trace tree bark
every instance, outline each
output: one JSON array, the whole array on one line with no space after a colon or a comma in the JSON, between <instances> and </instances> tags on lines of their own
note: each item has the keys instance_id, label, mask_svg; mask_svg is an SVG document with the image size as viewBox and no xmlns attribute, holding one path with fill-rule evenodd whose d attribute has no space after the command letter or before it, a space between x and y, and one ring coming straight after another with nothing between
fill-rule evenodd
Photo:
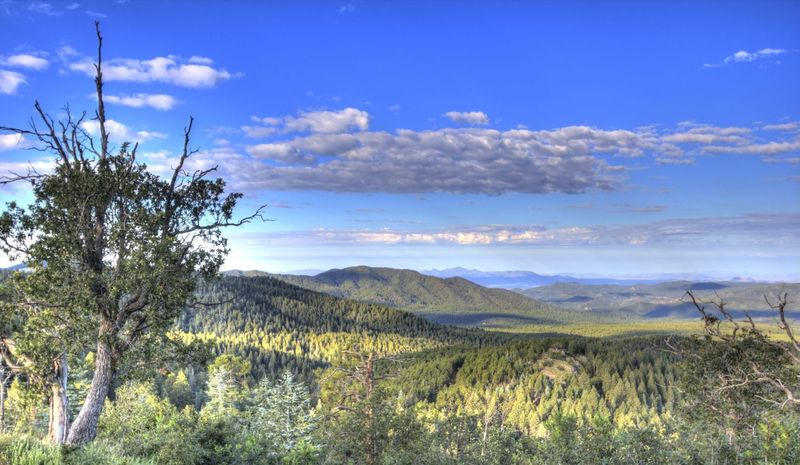
<instances>
[{"instance_id":1,"label":"tree bark","mask_svg":"<svg viewBox=\"0 0 800 465\"><path fill-rule=\"evenodd\" d=\"M6 388L7 378L3 377L0 381L2 382L0 385L0 434L5 432L5 408L6 392Z\"/></svg>"},{"instance_id":2,"label":"tree bark","mask_svg":"<svg viewBox=\"0 0 800 465\"><path fill-rule=\"evenodd\" d=\"M92 381L84 403L69 431L67 445L80 445L88 443L95 438L97 431L97 424L114 377L115 367L113 351L109 342L113 336L113 332L101 329L95 357L95 369Z\"/></svg>"},{"instance_id":3,"label":"tree bark","mask_svg":"<svg viewBox=\"0 0 800 465\"><path fill-rule=\"evenodd\" d=\"M48 437L51 443L59 445L66 442L69 426L69 413L67 392L68 370L67 357L66 353L62 353L54 364L54 376L51 388L49 420Z\"/></svg>"}]
</instances>

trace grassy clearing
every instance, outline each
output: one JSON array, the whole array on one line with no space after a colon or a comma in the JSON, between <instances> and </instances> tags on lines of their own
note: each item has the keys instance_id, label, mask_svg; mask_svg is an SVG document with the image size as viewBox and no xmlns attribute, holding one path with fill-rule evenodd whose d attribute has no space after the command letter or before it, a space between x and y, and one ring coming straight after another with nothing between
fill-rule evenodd
<instances>
[{"instance_id":1,"label":"grassy clearing","mask_svg":"<svg viewBox=\"0 0 800 465\"><path fill-rule=\"evenodd\" d=\"M485 330L519 334L538 335L544 337L576 336L606 338L669 335L702 335L702 323L698 320L657 319L659 320L639 320L627 322L599 323L593 322L561 324L534 324L513 326L500 324L483 326ZM787 340L786 334L776 326L775 322L771 320L761 320L756 323L767 335L777 340Z\"/></svg>"},{"instance_id":2,"label":"grassy clearing","mask_svg":"<svg viewBox=\"0 0 800 465\"><path fill-rule=\"evenodd\" d=\"M681 335L699 334L703 331L700 322L691 320L656 320L652 321L617 322L611 323L573 323L560 325L544 324L537 324L513 326L488 326L483 328L492 331L549 336L560 336L571 335L587 337L602 337L600 338L664 335L674 334Z\"/></svg>"}]
</instances>

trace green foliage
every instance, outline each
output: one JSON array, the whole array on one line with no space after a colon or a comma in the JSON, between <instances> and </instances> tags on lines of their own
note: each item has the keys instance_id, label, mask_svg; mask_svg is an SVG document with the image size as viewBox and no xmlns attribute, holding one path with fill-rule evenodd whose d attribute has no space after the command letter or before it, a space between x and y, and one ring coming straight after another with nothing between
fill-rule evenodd
<instances>
[{"instance_id":1,"label":"green foliage","mask_svg":"<svg viewBox=\"0 0 800 465\"><path fill-rule=\"evenodd\" d=\"M144 458L136 458L125 455L114 447L101 443L94 443L82 448L72 449L62 449L55 446L44 444L37 439L27 436L0 436L0 463L11 465L155 465L163 463Z\"/></svg>"},{"instance_id":2,"label":"green foliage","mask_svg":"<svg viewBox=\"0 0 800 465\"><path fill-rule=\"evenodd\" d=\"M167 400L158 398L150 387L142 384L129 384L118 389L116 400L108 403L100 419L99 428L99 439L113 445L135 456L150 457L160 464L169 465L192 464L199 463L201 446L194 426L198 420L196 414L190 409L179 410Z\"/></svg>"},{"instance_id":3,"label":"green foliage","mask_svg":"<svg viewBox=\"0 0 800 465\"><path fill-rule=\"evenodd\" d=\"M497 317L518 318L528 322L561 322L571 320L573 315L553 306L505 289L487 288L461 278L450 278L444 279L421 274L411 270L359 266L342 269L330 270L315 276L273 275L278 279L304 288L340 297L389 306L421 314L436 321L473 326L482 325L483 321Z\"/></svg>"},{"instance_id":4,"label":"green foliage","mask_svg":"<svg viewBox=\"0 0 800 465\"><path fill-rule=\"evenodd\" d=\"M19 437L0 436L0 463L7 463L10 465L62 465L61 454L58 448L45 445L33 438L28 436L17 436Z\"/></svg>"},{"instance_id":5,"label":"green foliage","mask_svg":"<svg viewBox=\"0 0 800 465\"><path fill-rule=\"evenodd\" d=\"M305 450L313 448L312 434L315 428L316 421L311 414L310 395L306 386L295 380L291 372L286 371L275 384L264 377L252 393L247 421L247 433L256 443L261 451L259 455L278 457L285 455L302 445ZM304 456L302 452L297 452L297 460Z\"/></svg>"},{"instance_id":6,"label":"green foliage","mask_svg":"<svg viewBox=\"0 0 800 465\"><path fill-rule=\"evenodd\" d=\"M314 371L340 361L342 352L358 347L362 350L373 350L380 354L396 354L456 344L482 345L505 339L503 335L488 334L482 331L455 328L433 323L406 312L383 306L338 298L300 288L269 277L240 278L226 277L219 281L202 287L197 299L224 304L198 308L184 314L180 320L181 340L188 343L202 341L210 344L215 354L236 354L251 363L250 383L265 376L275 379L287 368L308 384L314 382Z\"/></svg>"}]
</instances>

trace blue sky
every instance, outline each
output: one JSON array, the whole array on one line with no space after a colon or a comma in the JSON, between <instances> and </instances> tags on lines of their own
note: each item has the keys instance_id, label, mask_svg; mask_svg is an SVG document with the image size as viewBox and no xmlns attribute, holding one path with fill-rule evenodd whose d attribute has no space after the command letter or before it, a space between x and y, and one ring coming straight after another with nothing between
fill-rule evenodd
<instances>
[{"instance_id":1,"label":"blue sky","mask_svg":"<svg viewBox=\"0 0 800 465\"><path fill-rule=\"evenodd\" d=\"M105 40L108 116L113 119L112 140L140 140L142 157L154 170L166 171L173 164L188 115L195 116L196 167L218 163L231 188L246 193L242 214L265 202L271 221L229 232L232 252L225 267L269 270L322 269L362 264L425 269L459 266L489 270L525 269L539 272L639 276L663 273L696 273L776 279L800 278L800 2L350 2L35 2L0 0L0 125L23 125L31 117L34 98L55 114L68 102L73 110L93 108L91 64L95 51L93 20L101 19ZM31 142L0 134L0 170L19 170L28 159L46 169L51 160L25 148ZM23 186L0 190L0 200L31 198Z\"/></svg>"}]
</instances>

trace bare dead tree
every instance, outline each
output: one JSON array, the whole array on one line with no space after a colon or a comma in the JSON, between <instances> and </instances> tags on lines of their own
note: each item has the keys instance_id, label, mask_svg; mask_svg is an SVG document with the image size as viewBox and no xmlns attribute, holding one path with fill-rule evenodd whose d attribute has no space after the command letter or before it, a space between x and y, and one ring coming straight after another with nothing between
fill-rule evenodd
<instances>
[{"instance_id":1,"label":"bare dead tree","mask_svg":"<svg viewBox=\"0 0 800 465\"><path fill-rule=\"evenodd\" d=\"M776 349L793 369L788 373L795 372L800 373L800 342L787 318L788 293L781 293L773 303L766 295L764 299L769 308L774 311L777 318L777 326L785 336L785 341L775 339L768 334L766 329L757 323L748 312L744 312L744 318L736 318L728 308L723 298L716 294L714 299L702 301L690 290L685 294L702 317L704 335L710 339L730 345L734 345L747 338ZM789 405L800 406L800 378L786 378L783 371L779 374L758 360L752 360L736 374L725 374L718 377L719 383L711 388L718 394L756 384L767 385L782 394L779 400L769 400L781 409ZM706 309L707 304L713 308L713 312Z\"/></svg>"},{"instance_id":2,"label":"bare dead tree","mask_svg":"<svg viewBox=\"0 0 800 465\"><path fill-rule=\"evenodd\" d=\"M98 145L85 129L86 113L74 118L67 106L64 119L57 121L44 111L38 101L34 105L38 118L32 119L28 128L0 127L0 129L34 139L36 149L56 155L54 171L44 174L33 170L0 178L0 183L24 181L32 183L36 201L29 211L12 202L0 218L0 250L29 264L27 280L36 282L21 291L31 303L30 294L51 306L35 306L51 309L46 318L35 319L36 324L45 325L65 341L77 333L90 336L95 355L93 376L85 401L69 429L66 443L79 445L95 439L97 423L110 389L123 366L147 347L162 343L201 279L214 279L229 249L221 231L225 227L237 227L262 218L263 205L242 219L232 218L241 193L226 193L224 180L209 178L218 168L190 170L186 165L197 150L191 149L192 117L183 131L183 149L170 176L163 180L137 161L138 144L123 143L119 148L110 147L103 93L103 38L96 22L97 52L94 82L98 102L92 119L99 129ZM55 361L58 383L66 385L66 350ZM64 325L53 322L63 317Z\"/></svg>"}]
</instances>

